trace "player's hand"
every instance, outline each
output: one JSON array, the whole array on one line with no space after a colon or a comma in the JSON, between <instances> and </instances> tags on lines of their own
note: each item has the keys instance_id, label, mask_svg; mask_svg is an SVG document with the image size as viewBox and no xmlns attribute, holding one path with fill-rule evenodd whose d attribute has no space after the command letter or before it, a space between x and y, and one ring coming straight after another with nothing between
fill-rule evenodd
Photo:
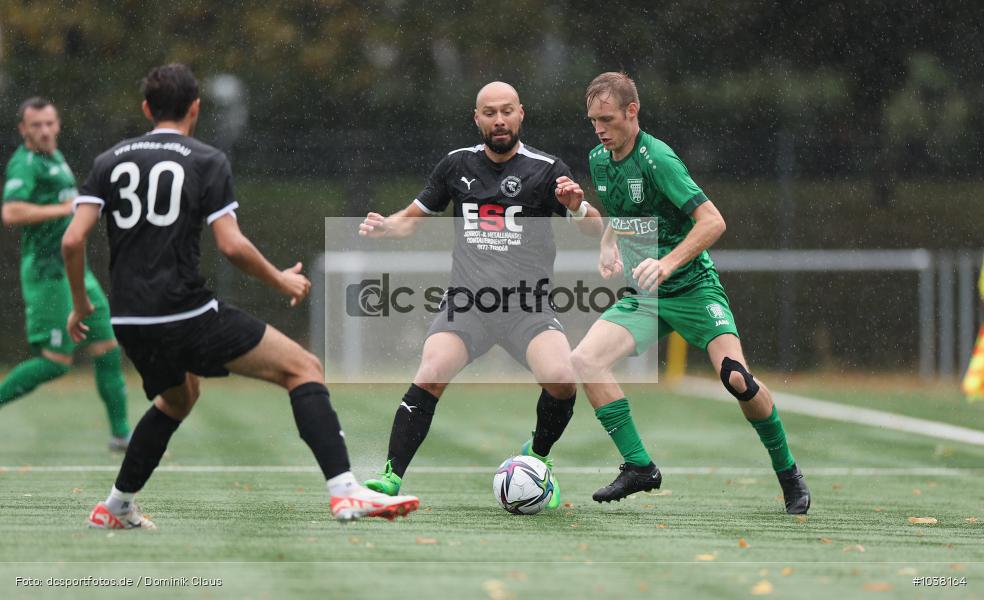
<instances>
[{"instance_id":1,"label":"player's hand","mask_svg":"<svg viewBox=\"0 0 984 600\"><path fill-rule=\"evenodd\" d=\"M657 259L651 258L647 258L637 265L632 274L642 291L654 291L671 273L667 266Z\"/></svg>"},{"instance_id":2,"label":"player's hand","mask_svg":"<svg viewBox=\"0 0 984 600\"><path fill-rule=\"evenodd\" d=\"M386 218L382 215L378 213L370 212L359 227L359 235L374 238L378 238L385 237L388 232L388 228L386 222Z\"/></svg>"},{"instance_id":3,"label":"player's hand","mask_svg":"<svg viewBox=\"0 0 984 600\"><path fill-rule=\"evenodd\" d=\"M575 211L579 209L584 197L584 192L578 183L563 175L556 180L555 196L559 202L571 211Z\"/></svg>"},{"instance_id":4,"label":"player's hand","mask_svg":"<svg viewBox=\"0 0 984 600\"><path fill-rule=\"evenodd\" d=\"M61 203L62 215L71 217L74 213L73 202L74 204L74 198L69 200L64 201Z\"/></svg>"},{"instance_id":5,"label":"player's hand","mask_svg":"<svg viewBox=\"0 0 984 600\"><path fill-rule=\"evenodd\" d=\"M310 293L311 283L309 279L301 273L302 263L298 262L292 267L281 271L280 284L282 293L290 297L290 306L296 306Z\"/></svg>"},{"instance_id":6,"label":"player's hand","mask_svg":"<svg viewBox=\"0 0 984 600\"><path fill-rule=\"evenodd\" d=\"M603 278L607 280L623 272L624 267L620 255L617 244L602 244L599 260L599 272Z\"/></svg>"},{"instance_id":7,"label":"player's hand","mask_svg":"<svg viewBox=\"0 0 984 600\"><path fill-rule=\"evenodd\" d=\"M74 306L68 318L66 327L72 340L77 344L87 338L86 334L90 328L82 321L94 312L94 308L87 298L85 307L79 308Z\"/></svg>"}]
</instances>

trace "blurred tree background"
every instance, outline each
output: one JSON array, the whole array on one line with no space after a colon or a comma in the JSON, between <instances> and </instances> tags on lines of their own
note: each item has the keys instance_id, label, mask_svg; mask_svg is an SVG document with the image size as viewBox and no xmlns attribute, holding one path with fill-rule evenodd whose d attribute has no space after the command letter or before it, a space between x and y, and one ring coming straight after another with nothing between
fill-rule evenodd
<instances>
[{"instance_id":1,"label":"blurred tree background","mask_svg":"<svg viewBox=\"0 0 984 600\"><path fill-rule=\"evenodd\" d=\"M233 147L241 174L327 177L347 174L355 153L371 172L417 174L449 145L472 135L469 110L477 88L494 77L510 81L520 90L529 113L528 132L542 147L554 149L576 167L593 137L584 119L583 89L602 70L624 69L638 80L646 126L675 145L699 174L728 177L771 176L775 169L778 134L795 133L797 173L816 176L882 175L890 180L909 175L979 175L984 42L979 33L984 7L974 2L866 2L862 3L702 1L664 5L649 3L537 2L404 1L289 0L271 3L98 1L6 0L2 5L2 114L12 114L19 100L32 93L51 95L61 106L67 126L63 143L79 161L121 138L144 130L137 83L151 66L169 61L188 62L205 83L227 73L243 81L249 113L247 129ZM207 105L202 137L214 137L223 111ZM18 142L11 123L6 143Z\"/></svg>"},{"instance_id":2,"label":"blurred tree background","mask_svg":"<svg viewBox=\"0 0 984 600\"><path fill-rule=\"evenodd\" d=\"M5 116L0 152L6 160L19 143L15 114L18 102L35 93L53 98L63 115L62 150L81 179L97 153L120 139L148 129L139 110L139 81L153 65L176 61L190 64L203 83L203 115L198 136L229 151L239 183L244 228L281 264L316 254L323 245L322 216L361 216L367 209L392 210L407 204L445 151L478 141L471 119L474 94L487 81L501 79L516 85L527 110L524 140L564 159L586 183L586 153L597 142L584 115L583 90L594 74L623 69L636 79L642 99L642 126L674 147L729 220L729 231L718 247L965 248L981 246L984 117L983 4L970 1L797 2L697 0L677 3L557 1L286 0L270 2L0 0L0 114ZM16 231L0 233L0 302L6 339L20 340ZM249 308L273 301L254 284L233 279L226 293ZM303 334L300 316L272 316L273 323ZM0 362L23 354L19 343L0 343ZM94 249L93 262L103 264L106 258ZM208 267L217 280L229 276Z\"/></svg>"}]
</instances>

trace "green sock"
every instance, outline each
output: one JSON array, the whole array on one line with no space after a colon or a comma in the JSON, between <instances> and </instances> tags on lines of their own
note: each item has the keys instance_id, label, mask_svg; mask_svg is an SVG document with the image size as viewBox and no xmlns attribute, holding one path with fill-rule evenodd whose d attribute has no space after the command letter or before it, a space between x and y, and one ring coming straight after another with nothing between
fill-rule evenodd
<instances>
[{"instance_id":1,"label":"green sock","mask_svg":"<svg viewBox=\"0 0 984 600\"><path fill-rule=\"evenodd\" d=\"M777 472L791 468L796 461L789 449L783 425L774 405L772 412L768 418L761 420L748 420L757 432L771 459L773 468Z\"/></svg>"},{"instance_id":2,"label":"green sock","mask_svg":"<svg viewBox=\"0 0 984 600\"><path fill-rule=\"evenodd\" d=\"M0 406L5 404L29 393L41 384L55 379L68 373L69 367L61 363L40 356L28 360L21 363L14 368L0 386Z\"/></svg>"},{"instance_id":3,"label":"green sock","mask_svg":"<svg viewBox=\"0 0 984 600\"><path fill-rule=\"evenodd\" d=\"M127 398L124 378L122 372L120 348L116 347L94 359L95 375L98 392L106 408L113 437L125 437L130 434L130 429L127 416Z\"/></svg>"},{"instance_id":4,"label":"green sock","mask_svg":"<svg viewBox=\"0 0 984 600\"><path fill-rule=\"evenodd\" d=\"M648 466L652 461L638 433L630 412L630 408L627 398L622 398L595 410L595 414L602 426L610 436L623 457L626 463L638 466Z\"/></svg>"}]
</instances>

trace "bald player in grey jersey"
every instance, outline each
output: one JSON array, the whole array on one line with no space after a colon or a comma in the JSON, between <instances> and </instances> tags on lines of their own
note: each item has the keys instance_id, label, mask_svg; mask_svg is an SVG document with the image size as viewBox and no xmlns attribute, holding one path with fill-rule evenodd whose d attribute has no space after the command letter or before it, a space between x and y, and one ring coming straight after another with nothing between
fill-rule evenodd
<instances>
[{"instance_id":1,"label":"bald player in grey jersey","mask_svg":"<svg viewBox=\"0 0 984 600\"><path fill-rule=\"evenodd\" d=\"M451 284L443 302L456 303L456 298L490 286L503 289L527 285L541 301L548 296L556 250L549 221L530 217L568 216L583 233L599 236L604 228L599 212L583 200L583 192L561 160L524 144L519 140L524 111L517 92L510 84L492 81L477 94L474 120L484 143L451 151L434 169L424 189L409 206L389 217L370 212L360 227L360 234L370 237L404 238L414 234L422 218L440 214L453 202L456 230ZM390 494L398 494L406 468L426 436L439 398L449 383L465 366L498 344L518 362L531 371L542 388L533 437L522 448L521 453L534 456L553 466L548 454L572 417L576 390L575 374L570 361L571 349L562 325L549 302L529 302L524 310L522 297L514 295L497 311L441 312L435 319L425 340L420 366L395 415L389 443L388 460L379 478L365 482L368 488ZM483 244L480 230L510 238L505 250ZM560 490L556 487L547 508L560 506Z\"/></svg>"}]
</instances>

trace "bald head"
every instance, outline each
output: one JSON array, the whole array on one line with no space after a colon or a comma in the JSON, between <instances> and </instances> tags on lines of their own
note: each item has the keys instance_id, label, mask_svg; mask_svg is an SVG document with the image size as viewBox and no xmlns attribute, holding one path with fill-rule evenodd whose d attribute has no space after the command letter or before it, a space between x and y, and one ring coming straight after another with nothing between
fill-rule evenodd
<instances>
[{"instance_id":1,"label":"bald head","mask_svg":"<svg viewBox=\"0 0 984 600\"><path fill-rule=\"evenodd\" d=\"M518 107L520 103L518 93L514 87L507 83L499 81L494 81L483 86L478 93L476 99L476 110L480 110L483 106L494 105L499 105L505 103L513 103Z\"/></svg>"},{"instance_id":2,"label":"bald head","mask_svg":"<svg viewBox=\"0 0 984 600\"><path fill-rule=\"evenodd\" d=\"M487 154L495 161L507 160L516 152L524 114L516 89L507 83L496 81L485 85L477 94L474 119L485 144Z\"/></svg>"}]
</instances>

